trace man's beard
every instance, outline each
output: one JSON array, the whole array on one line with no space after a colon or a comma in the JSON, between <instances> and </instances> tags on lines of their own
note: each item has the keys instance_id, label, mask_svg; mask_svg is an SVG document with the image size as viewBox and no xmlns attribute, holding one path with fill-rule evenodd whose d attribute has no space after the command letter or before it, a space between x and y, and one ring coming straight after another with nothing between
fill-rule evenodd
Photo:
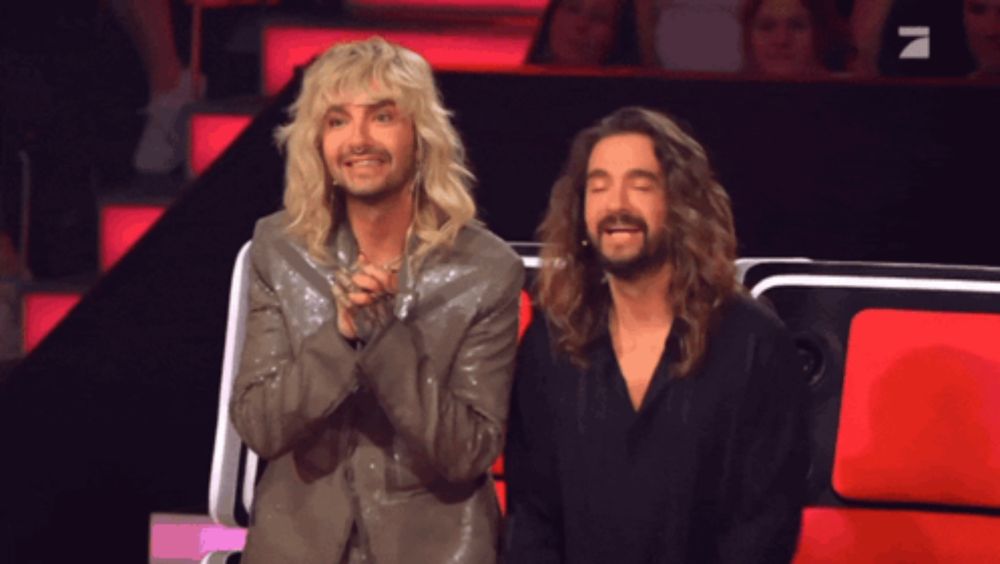
<instances>
[{"instance_id":1,"label":"man's beard","mask_svg":"<svg viewBox=\"0 0 1000 564\"><path fill-rule=\"evenodd\" d=\"M611 276L624 280L634 280L647 273L654 271L666 263L670 256L670 240L666 229L660 229L656 235L651 239L648 226L643 218L624 212L606 216L600 221L597 227L598 236L596 241L592 236L588 236L597 256L598 262L602 269ZM640 229L643 241L638 253L628 258L622 259L613 259L605 255L602 250L601 241L607 227L614 224L625 225Z\"/></svg>"}]
</instances>

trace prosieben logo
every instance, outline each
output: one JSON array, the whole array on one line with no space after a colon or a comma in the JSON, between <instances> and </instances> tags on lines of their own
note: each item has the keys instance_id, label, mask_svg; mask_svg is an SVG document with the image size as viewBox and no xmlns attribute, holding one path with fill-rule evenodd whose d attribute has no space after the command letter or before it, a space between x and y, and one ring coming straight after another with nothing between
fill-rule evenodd
<instances>
[{"instance_id":1,"label":"prosieben logo","mask_svg":"<svg viewBox=\"0 0 1000 564\"><path fill-rule=\"evenodd\" d=\"M913 38L903 49L899 55L899 59L921 59L925 60L930 58L930 28L926 26L899 26L898 31L899 37L908 38Z\"/></svg>"}]
</instances>

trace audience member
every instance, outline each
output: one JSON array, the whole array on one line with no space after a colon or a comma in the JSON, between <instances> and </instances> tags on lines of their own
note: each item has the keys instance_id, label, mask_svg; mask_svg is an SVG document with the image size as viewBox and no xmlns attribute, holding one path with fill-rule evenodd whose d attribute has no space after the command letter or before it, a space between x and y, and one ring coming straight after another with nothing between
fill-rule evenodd
<instances>
[{"instance_id":1,"label":"audience member","mask_svg":"<svg viewBox=\"0 0 1000 564\"><path fill-rule=\"evenodd\" d=\"M991 77L995 79L1000 79L1000 0L964 0L963 13L963 23L968 47L972 54L976 67L971 76L978 78Z\"/></svg>"},{"instance_id":2,"label":"audience member","mask_svg":"<svg viewBox=\"0 0 1000 564\"><path fill-rule=\"evenodd\" d=\"M670 70L727 72L739 70L742 66L738 12L739 0L637 0L636 9L638 17L637 22L643 59L646 64L658 65Z\"/></svg>"},{"instance_id":3,"label":"audience member","mask_svg":"<svg viewBox=\"0 0 1000 564\"><path fill-rule=\"evenodd\" d=\"M641 62L637 42L635 8L631 0L552 0L543 16L540 28L527 58L527 63L567 66L637 65Z\"/></svg>"},{"instance_id":4,"label":"audience member","mask_svg":"<svg viewBox=\"0 0 1000 564\"><path fill-rule=\"evenodd\" d=\"M741 9L741 21L743 30L744 66L749 73L780 77L825 75L831 71L843 70L851 50L846 25L840 17L834 4L828 0L748 0Z\"/></svg>"},{"instance_id":5,"label":"audience member","mask_svg":"<svg viewBox=\"0 0 1000 564\"><path fill-rule=\"evenodd\" d=\"M17 279L23 272L20 266L19 259L10 236L0 229L0 365L5 362L13 360L20 356L19 321L18 310L20 303L17 285Z\"/></svg>"},{"instance_id":6,"label":"audience member","mask_svg":"<svg viewBox=\"0 0 1000 564\"><path fill-rule=\"evenodd\" d=\"M146 107L146 123L133 156L133 166L139 173L168 174L183 162L183 109L203 94L203 79L198 86L190 71L184 67L178 55L174 34L169 0L111 0L111 7L117 19L127 30L141 58L147 77L149 101Z\"/></svg>"}]
</instances>

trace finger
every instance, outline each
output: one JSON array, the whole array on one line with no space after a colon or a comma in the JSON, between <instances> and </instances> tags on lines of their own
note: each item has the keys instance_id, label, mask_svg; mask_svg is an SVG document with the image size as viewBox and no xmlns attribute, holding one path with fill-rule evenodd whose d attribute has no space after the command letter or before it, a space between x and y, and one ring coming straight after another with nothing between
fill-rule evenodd
<instances>
[{"instance_id":1,"label":"finger","mask_svg":"<svg viewBox=\"0 0 1000 564\"><path fill-rule=\"evenodd\" d=\"M386 281L367 269L355 274L352 279L353 282L359 289L378 294L386 292Z\"/></svg>"},{"instance_id":2,"label":"finger","mask_svg":"<svg viewBox=\"0 0 1000 564\"><path fill-rule=\"evenodd\" d=\"M380 295L367 292L352 292L347 295L347 297L352 307L362 307L370 305L378 301Z\"/></svg>"},{"instance_id":3,"label":"finger","mask_svg":"<svg viewBox=\"0 0 1000 564\"><path fill-rule=\"evenodd\" d=\"M350 291L336 284L331 284L331 291L338 308L343 309L349 309L352 305L349 297Z\"/></svg>"},{"instance_id":4,"label":"finger","mask_svg":"<svg viewBox=\"0 0 1000 564\"><path fill-rule=\"evenodd\" d=\"M394 271L375 266L369 266L361 270L364 274L373 278L378 281L383 290L389 293L395 293L397 289L398 274Z\"/></svg>"}]
</instances>

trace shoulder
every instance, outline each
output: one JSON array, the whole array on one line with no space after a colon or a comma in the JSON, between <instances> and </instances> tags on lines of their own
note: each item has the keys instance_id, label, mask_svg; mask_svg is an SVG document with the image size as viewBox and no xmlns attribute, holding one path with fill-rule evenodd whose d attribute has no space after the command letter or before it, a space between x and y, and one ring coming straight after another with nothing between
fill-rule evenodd
<instances>
[{"instance_id":1,"label":"shoulder","mask_svg":"<svg viewBox=\"0 0 1000 564\"><path fill-rule=\"evenodd\" d=\"M524 282L524 267L521 259L517 254L506 242L482 225L471 223L463 227L456 237L453 245L445 260L452 266L459 266L474 276L481 276L494 282L494 286L509 289L514 286L519 292Z\"/></svg>"},{"instance_id":2,"label":"shoulder","mask_svg":"<svg viewBox=\"0 0 1000 564\"><path fill-rule=\"evenodd\" d=\"M254 231L253 240L253 245L273 243L276 240L287 239L286 229L289 223L288 216L284 209L261 218L256 222Z\"/></svg>"},{"instance_id":3,"label":"shoulder","mask_svg":"<svg viewBox=\"0 0 1000 564\"><path fill-rule=\"evenodd\" d=\"M484 226L477 223L469 223L459 231L454 244L454 249L460 257L472 263L490 266L492 268L499 266L515 269L521 266L521 259L513 249L502 239Z\"/></svg>"},{"instance_id":4,"label":"shoulder","mask_svg":"<svg viewBox=\"0 0 1000 564\"><path fill-rule=\"evenodd\" d=\"M720 307L717 314L716 325L717 330L721 332L739 332L758 335L762 334L775 335L786 333L785 325L772 310L762 303L747 295L737 294L727 299Z\"/></svg>"},{"instance_id":5,"label":"shoulder","mask_svg":"<svg viewBox=\"0 0 1000 564\"><path fill-rule=\"evenodd\" d=\"M741 360L745 369L773 382L783 382L790 378L799 378L800 366L793 337L781 320L774 312L762 303L750 297L741 295L730 299L721 309L716 332L709 337L715 341L716 353L726 355ZM771 372L778 372L782 374L777 376Z\"/></svg>"},{"instance_id":6,"label":"shoulder","mask_svg":"<svg viewBox=\"0 0 1000 564\"><path fill-rule=\"evenodd\" d=\"M251 260L258 270L264 270L270 267L276 268L286 254L284 250L293 245L291 238L287 231L287 227L289 223L287 213L283 210L261 218L256 222L250 252Z\"/></svg>"}]
</instances>

